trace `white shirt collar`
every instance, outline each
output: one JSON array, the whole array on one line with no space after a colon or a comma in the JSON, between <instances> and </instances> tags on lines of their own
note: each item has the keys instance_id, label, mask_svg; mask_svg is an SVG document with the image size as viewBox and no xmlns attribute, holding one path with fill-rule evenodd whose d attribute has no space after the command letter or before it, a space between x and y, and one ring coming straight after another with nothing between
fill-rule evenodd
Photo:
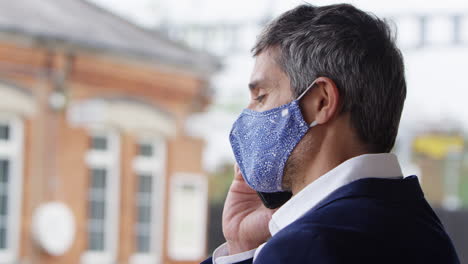
<instances>
[{"instance_id":1,"label":"white shirt collar","mask_svg":"<svg viewBox=\"0 0 468 264\"><path fill-rule=\"evenodd\" d=\"M273 215L269 223L269 229L272 236L280 230L293 222L303 215L334 191L339 188L356 180L367 178L395 178L402 177L402 172L397 157L393 154L385 153L379 154L365 154L350 159L342 163L305 187L305 188L295 195L277 211Z\"/></svg>"}]
</instances>

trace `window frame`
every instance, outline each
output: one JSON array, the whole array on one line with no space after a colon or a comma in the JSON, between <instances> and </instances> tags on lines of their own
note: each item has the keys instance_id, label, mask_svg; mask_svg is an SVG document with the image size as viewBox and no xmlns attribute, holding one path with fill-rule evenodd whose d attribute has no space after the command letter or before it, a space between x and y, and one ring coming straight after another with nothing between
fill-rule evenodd
<instances>
[{"instance_id":1,"label":"window frame","mask_svg":"<svg viewBox=\"0 0 468 264\"><path fill-rule=\"evenodd\" d=\"M24 132L24 127L23 122L18 116L4 115L0 115L0 123L9 124L9 139L5 141L0 139L0 158L9 160L9 173L8 194L7 229L9 230L6 237L7 249L0 249L0 263L10 263L16 261L18 256L20 237L20 232L22 205L22 188L24 173L23 163ZM15 208L15 210L11 210L11 208Z\"/></svg>"},{"instance_id":2,"label":"window frame","mask_svg":"<svg viewBox=\"0 0 468 264\"><path fill-rule=\"evenodd\" d=\"M136 226L138 222L137 217L138 212L135 210L135 221L133 226L134 252L130 258L129 264L138 264L163 263L163 235L165 203L164 204L166 177L167 149L167 144L165 138L161 136L157 136L149 137L147 136L138 138L136 146L140 144L151 144L153 148L153 155L150 157L136 154L132 162L134 175L139 179L139 174L150 174L152 178L152 189L151 226L150 248L149 253L137 252L137 233ZM138 183L135 189L135 196L139 194ZM135 208L138 208L137 200L135 200Z\"/></svg>"},{"instance_id":3,"label":"window frame","mask_svg":"<svg viewBox=\"0 0 468 264\"><path fill-rule=\"evenodd\" d=\"M90 142L88 150L85 156L85 160L88 170L87 175L89 180L91 179L90 171L93 169L106 169L106 195L104 241L104 250L89 250L87 247L81 257L81 263L88 264L100 264L115 263L117 256L117 252L119 244L120 192L120 159L121 161L120 146L121 142L119 133L113 129L99 128L95 128L90 131L89 136ZM91 141L94 136L104 136L108 139L107 146L107 150L100 150L92 149ZM86 232L86 239L89 240L89 230L87 228ZM89 221L89 211L86 212L86 220ZM89 199L87 196L87 210L89 210ZM87 191L89 196L89 191L91 186L89 182ZM88 221L85 226L88 228Z\"/></svg>"}]
</instances>

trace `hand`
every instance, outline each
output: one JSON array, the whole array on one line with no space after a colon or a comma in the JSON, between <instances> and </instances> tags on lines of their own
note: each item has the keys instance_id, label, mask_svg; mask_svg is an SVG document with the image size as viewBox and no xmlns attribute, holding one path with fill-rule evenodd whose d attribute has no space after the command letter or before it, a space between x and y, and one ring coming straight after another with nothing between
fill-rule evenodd
<instances>
[{"instance_id":1,"label":"hand","mask_svg":"<svg viewBox=\"0 0 468 264\"><path fill-rule=\"evenodd\" d=\"M222 227L223 225L223 233L227 242L229 253L231 255L250 250L256 248L267 240L270 236L268 224L274 211L265 207L260 198L254 190L250 188L244 180L237 164L234 167L234 179L231 185L224 205Z\"/></svg>"}]
</instances>

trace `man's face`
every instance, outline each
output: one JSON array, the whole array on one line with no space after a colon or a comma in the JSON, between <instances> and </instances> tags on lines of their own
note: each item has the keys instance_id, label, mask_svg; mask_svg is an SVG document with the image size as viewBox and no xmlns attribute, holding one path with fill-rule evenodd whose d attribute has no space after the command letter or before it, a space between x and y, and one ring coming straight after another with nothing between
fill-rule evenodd
<instances>
[{"instance_id":1,"label":"man's face","mask_svg":"<svg viewBox=\"0 0 468 264\"><path fill-rule=\"evenodd\" d=\"M290 79L280 67L275 59L277 55L275 49L270 49L262 52L256 56L256 60L249 85L251 97L248 108L255 111L261 112L272 109L291 102L293 97L290 85ZM311 133L307 133L297 145L291 154L284 168L283 187L286 190L290 190L292 180L297 179L297 175L303 172L304 165L308 162L312 155L311 150L313 148L314 142L311 137Z\"/></svg>"}]
</instances>

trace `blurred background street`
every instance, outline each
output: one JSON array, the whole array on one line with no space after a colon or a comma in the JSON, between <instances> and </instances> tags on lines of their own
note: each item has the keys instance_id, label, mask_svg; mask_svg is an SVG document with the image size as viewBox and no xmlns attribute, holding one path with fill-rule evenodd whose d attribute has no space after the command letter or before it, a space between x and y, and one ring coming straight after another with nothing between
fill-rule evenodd
<instances>
[{"instance_id":1,"label":"blurred background street","mask_svg":"<svg viewBox=\"0 0 468 264\"><path fill-rule=\"evenodd\" d=\"M283 12L305 2L296 0L221 1L209 0L41 0L0 0L0 263L198 263L224 242L221 230L222 206L232 178L233 157L228 137L232 124L249 100L248 82L254 61L250 52L256 37L266 23ZM468 131L468 90L466 79L468 72L468 2L460 0L387 0L383 1L361 0L351 1L317 0L309 3L319 5L347 2L387 19L394 29L405 60L408 93L395 149L405 175L417 175L428 200L435 209L453 239L462 263L468 262Z\"/></svg>"}]
</instances>

